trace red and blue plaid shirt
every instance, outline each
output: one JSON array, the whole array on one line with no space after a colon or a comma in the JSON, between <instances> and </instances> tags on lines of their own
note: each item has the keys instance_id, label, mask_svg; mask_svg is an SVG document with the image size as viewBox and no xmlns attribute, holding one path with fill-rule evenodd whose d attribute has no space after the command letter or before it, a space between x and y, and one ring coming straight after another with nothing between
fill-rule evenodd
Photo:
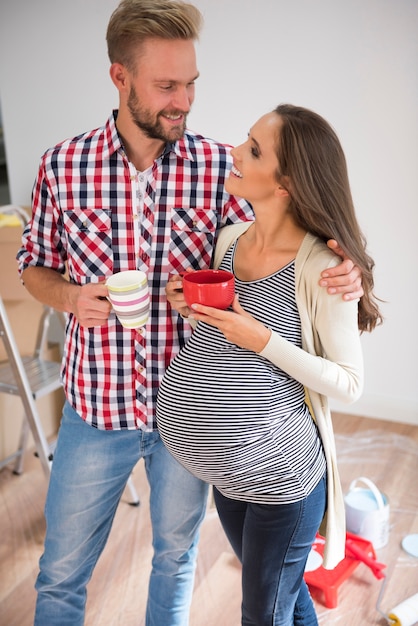
<instances>
[{"instance_id":1,"label":"red and blue plaid shirt","mask_svg":"<svg viewBox=\"0 0 418 626\"><path fill-rule=\"evenodd\" d=\"M68 318L62 376L67 399L86 422L100 429L155 429L155 403L159 385L166 368L191 334L190 325L171 309L165 297L165 286L170 275L190 268L210 267L217 229L229 223L253 219L252 211L247 203L226 193L223 186L231 165L228 147L188 131L179 142L167 145L162 155L154 162L146 183L146 192L141 201L137 170L127 158L115 125L116 111L103 127L59 144L43 155L33 191L33 211L31 221L23 234L23 245L18 254L19 271L31 266L49 267L63 273L67 268L70 281L79 285L100 281L118 271L136 268L147 273L151 298L151 314L145 333L122 328L112 311L106 326L89 328L82 327L71 313Z\"/></svg>"}]
</instances>

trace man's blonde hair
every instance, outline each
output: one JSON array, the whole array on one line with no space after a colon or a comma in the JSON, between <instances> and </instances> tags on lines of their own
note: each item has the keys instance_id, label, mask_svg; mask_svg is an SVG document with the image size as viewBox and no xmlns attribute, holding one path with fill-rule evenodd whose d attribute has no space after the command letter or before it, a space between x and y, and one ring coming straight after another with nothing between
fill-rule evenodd
<instances>
[{"instance_id":1,"label":"man's blonde hair","mask_svg":"<svg viewBox=\"0 0 418 626\"><path fill-rule=\"evenodd\" d=\"M138 53L138 49L145 40L149 38L197 40L200 32L203 21L201 13L194 5L178 0L123 0L110 17L106 36L109 58L112 63L121 63L132 71L136 70L134 58Z\"/></svg>"}]
</instances>

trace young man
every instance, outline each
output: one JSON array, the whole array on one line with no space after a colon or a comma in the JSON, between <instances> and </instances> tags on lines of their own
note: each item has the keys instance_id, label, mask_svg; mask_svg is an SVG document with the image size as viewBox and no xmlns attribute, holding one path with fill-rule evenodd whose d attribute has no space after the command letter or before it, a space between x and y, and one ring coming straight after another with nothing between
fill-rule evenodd
<instances>
[{"instance_id":1,"label":"young man","mask_svg":"<svg viewBox=\"0 0 418 626\"><path fill-rule=\"evenodd\" d=\"M210 265L217 230L224 225L253 218L250 205L225 193L224 182L231 164L228 147L186 131L186 118L194 98L194 83L198 76L194 44L201 26L201 15L193 5L167 0L124 0L112 15L107 34L111 78L119 92L119 110L112 113L105 126L53 147L44 154L34 187L32 220L25 232L18 257L24 283L33 297L69 314L62 377L67 400L57 442L46 505L47 535L36 586L38 593L35 621L36 626L81 626L84 622L86 587L109 534L119 500L135 463L143 457L150 486L150 506L154 553L148 596L146 626L186 626L193 586L199 528L205 513L207 485L184 470L164 448L156 428L154 408L159 383L169 363L191 335L190 325L168 306L164 289L170 274ZM147 273L151 296L150 320L144 333L121 328L107 300L106 278L114 272L137 268ZM341 265L333 286L356 297L361 289L357 273L348 259ZM67 267L69 280L62 275Z\"/></svg>"}]
</instances>

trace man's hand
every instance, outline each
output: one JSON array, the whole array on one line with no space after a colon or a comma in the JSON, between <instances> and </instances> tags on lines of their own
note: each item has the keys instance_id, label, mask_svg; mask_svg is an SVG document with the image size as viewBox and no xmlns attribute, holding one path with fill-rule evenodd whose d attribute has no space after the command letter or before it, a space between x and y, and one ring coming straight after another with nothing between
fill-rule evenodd
<instances>
[{"instance_id":1,"label":"man's hand","mask_svg":"<svg viewBox=\"0 0 418 626\"><path fill-rule=\"evenodd\" d=\"M167 299L171 307L175 310L182 316L186 318L190 315L191 311L186 302L184 297L183 290L182 275L172 275L165 287ZM192 271L191 269L188 271Z\"/></svg>"},{"instance_id":2,"label":"man's hand","mask_svg":"<svg viewBox=\"0 0 418 626\"><path fill-rule=\"evenodd\" d=\"M100 283L88 283L71 292L71 309L81 326L87 327L102 326L106 324L111 310L111 305L106 298L108 294L108 290L104 282Z\"/></svg>"},{"instance_id":3,"label":"man's hand","mask_svg":"<svg viewBox=\"0 0 418 626\"><path fill-rule=\"evenodd\" d=\"M106 324L111 310L111 305L107 300L108 290L104 282L98 283L88 283L82 286L71 283L59 272L51 268L36 266L31 266L24 270L22 276L25 286L30 294L42 303L52 307L58 311L74 314L80 324L85 327L100 326Z\"/></svg>"},{"instance_id":4,"label":"man's hand","mask_svg":"<svg viewBox=\"0 0 418 626\"><path fill-rule=\"evenodd\" d=\"M343 259L341 263L333 268L329 268L321 272L321 278L319 282L320 286L326 287L329 294L343 294L343 300L353 300L361 297L364 293L362 286L362 276L360 268L354 264L352 260L348 258L336 240L331 239L327 243L328 247L337 255Z\"/></svg>"}]
</instances>

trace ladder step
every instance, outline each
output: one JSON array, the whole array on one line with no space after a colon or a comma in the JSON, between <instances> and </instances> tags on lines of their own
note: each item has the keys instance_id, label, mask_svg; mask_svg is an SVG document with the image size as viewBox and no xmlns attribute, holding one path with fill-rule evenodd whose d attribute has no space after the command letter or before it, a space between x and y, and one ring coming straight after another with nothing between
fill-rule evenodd
<instances>
[{"instance_id":1,"label":"ladder step","mask_svg":"<svg viewBox=\"0 0 418 626\"><path fill-rule=\"evenodd\" d=\"M22 361L29 384L34 398L42 397L61 387L60 374L61 365L56 362L44 360L32 357L22 357ZM9 363L0 363L0 392L7 393L14 395L21 395L21 391L17 383L16 375Z\"/></svg>"}]
</instances>

